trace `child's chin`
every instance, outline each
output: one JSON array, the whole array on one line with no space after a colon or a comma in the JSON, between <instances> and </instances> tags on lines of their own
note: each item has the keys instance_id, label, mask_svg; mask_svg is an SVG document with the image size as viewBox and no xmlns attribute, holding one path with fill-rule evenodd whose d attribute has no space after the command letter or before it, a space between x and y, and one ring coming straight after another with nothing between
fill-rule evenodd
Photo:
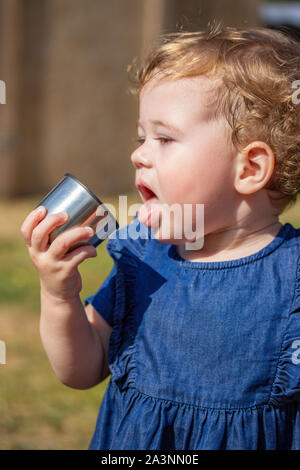
<instances>
[{"instance_id":1,"label":"child's chin","mask_svg":"<svg viewBox=\"0 0 300 470\"><path fill-rule=\"evenodd\" d=\"M153 211L146 213L141 210L138 214L139 221L147 227L151 229L151 237L156 239L156 240L166 244L182 245L195 243L197 238L194 232L190 230L190 227L186 227L186 231L184 228L183 219L177 219L177 221L166 212L160 210L159 204L156 204ZM187 234L190 234L191 238L186 238Z\"/></svg>"},{"instance_id":2,"label":"child's chin","mask_svg":"<svg viewBox=\"0 0 300 470\"><path fill-rule=\"evenodd\" d=\"M166 244L171 244L179 246L184 245L195 246L195 249L199 249L198 246L198 242L194 240L180 239L172 237L168 237L158 236L155 234L153 236L156 240Z\"/></svg>"},{"instance_id":3,"label":"child's chin","mask_svg":"<svg viewBox=\"0 0 300 470\"><path fill-rule=\"evenodd\" d=\"M151 231L152 237L159 241L163 243L169 244L180 245L184 245L188 243L192 243L195 242L195 237L192 239L186 239L186 238L182 236L182 232L179 230L170 229L166 229L166 227L162 227L160 226L159 228L153 227L151 227Z\"/></svg>"}]
</instances>

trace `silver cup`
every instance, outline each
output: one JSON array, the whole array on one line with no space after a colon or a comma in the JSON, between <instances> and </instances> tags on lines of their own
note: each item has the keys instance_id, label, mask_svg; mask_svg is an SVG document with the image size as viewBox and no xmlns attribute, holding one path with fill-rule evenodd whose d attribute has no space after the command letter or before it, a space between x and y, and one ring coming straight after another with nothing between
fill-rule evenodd
<instances>
[{"instance_id":1,"label":"silver cup","mask_svg":"<svg viewBox=\"0 0 300 470\"><path fill-rule=\"evenodd\" d=\"M86 242L96 247L113 232L119 228L118 222L104 204L82 183L75 177L67 172L58 183L45 197L37 206L44 206L47 210L47 214L54 214L65 210L69 216L67 222L53 231L49 238L50 243L60 234L71 227L78 226L87 226L93 228L95 234ZM76 245L77 246L86 243L82 242Z\"/></svg>"}]
</instances>

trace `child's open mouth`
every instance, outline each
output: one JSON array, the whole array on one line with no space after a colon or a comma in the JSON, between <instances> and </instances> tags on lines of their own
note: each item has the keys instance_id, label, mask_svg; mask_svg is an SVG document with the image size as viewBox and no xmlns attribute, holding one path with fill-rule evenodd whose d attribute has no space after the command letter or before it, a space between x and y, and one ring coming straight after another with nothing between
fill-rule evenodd
<instances>
[{"instance_id":1,"label":"child's open mouth","mask_svg":"<svg viewBox=\"0 0 300 470\"><path fill-rule=\"evenodd\" d=\"M153 198L157 198L156 194L149 188L142 184L137 184L137 187L143 198L145 202Z\"/></svg>"},{"instance_id":2,"label":"child's open mouth","mask_svg":"<svg viewBox=\"0 0 300 470\"><path fill-rule=\"evenodd\" d=\"M159 206L160 202L158 198L154 192L141 181L137 180L136 182L136 186L140 193L144 202L139 211L138 214L139 221L149 227L155 225L159 220Z\"/></svg>"}]
</instances>

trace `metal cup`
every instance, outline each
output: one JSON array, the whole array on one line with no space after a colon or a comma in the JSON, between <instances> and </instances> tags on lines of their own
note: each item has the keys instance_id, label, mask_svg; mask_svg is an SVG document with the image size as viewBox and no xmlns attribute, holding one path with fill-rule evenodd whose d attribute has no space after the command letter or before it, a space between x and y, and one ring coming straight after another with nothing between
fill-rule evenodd
<instances>
[{"instance_id":1,"label":"metal cup","mask_svg":"<svg viewBox=\"0 0 300 470\"><path fill-rule=\"evenodd\" d=\"M95 247L96 247L113 232L120 227L117 221L106 207L88 188L75 177L67 172L58 183L45 197L37 206L44 206L47 210L47 214L53 214L65 211L68 213L69 217L66 223L54 230L50 235L49 239L50 243L60 234L71 227L78 226L83 226L92 227L95 233L87 242L81 242L75 246L88 242Z\"/></svg>"}]
</instances>

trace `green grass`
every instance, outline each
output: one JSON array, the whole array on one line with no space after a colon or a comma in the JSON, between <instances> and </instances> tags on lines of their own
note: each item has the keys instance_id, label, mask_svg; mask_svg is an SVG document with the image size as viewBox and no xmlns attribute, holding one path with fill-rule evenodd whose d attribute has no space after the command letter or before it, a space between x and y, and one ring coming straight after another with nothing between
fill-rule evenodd
<instances>
[{"instance_id":1,"label":"green grass","mask_svg":"<svg viewBox=\"0 0 300 470\"><path fill-rule=\"evenodd\" d=\"M291 223L295 228L300 228L300 197L298 197L298 200L296 204L291 208L287 210L281 215L279 219L282 224L283 222L283 224L287 222Z\"/></svg>"},{"instance_id":2,"label":"green grass","mask_svg":"<svg viewBox=\"0 0 300 470\"><path fill-rule=\"evenodd\" d=\"M26 310L30 310L37 313L39 312L39 279L34 267L29 261L28 255L21 243L0 239L0 303L9 304L21 303ZM94 292L104 280L110 270L113 263L105 249L106 240L98 250L97 261L91 260L87 260L79 268L84 281L83 288L81 295L82 298Z\"/></svg>"},{"instance_id":3,"label":"green grass","mask_svg":"<svg viewBox=\"0 0 300 470\"><path fill-rule=\"evenodd\" d=\"M6 223L2 225L0 235L0 339L5 341L7 349L7 365L0 365L1 386L0 391L0 449L86 449L91 439L99 407L109 379L92 389L83 391L74 390L62 385L54 375L41 343L39 333L39 280L20 235L19 230L24 217L39 200L25 200L0 202L0 212L7 215ZM106 250L106 240L98 249L97 258L87 260L80 266L83 282L82 299L96 291L108 274L113 263ZM282 223L289 222L300 228L300 202L293 208L280 217ZM132 196L130 202L139 202L136 196ZM117 202L115 200L103 202Z\"/></svg>"}]
</instances>

